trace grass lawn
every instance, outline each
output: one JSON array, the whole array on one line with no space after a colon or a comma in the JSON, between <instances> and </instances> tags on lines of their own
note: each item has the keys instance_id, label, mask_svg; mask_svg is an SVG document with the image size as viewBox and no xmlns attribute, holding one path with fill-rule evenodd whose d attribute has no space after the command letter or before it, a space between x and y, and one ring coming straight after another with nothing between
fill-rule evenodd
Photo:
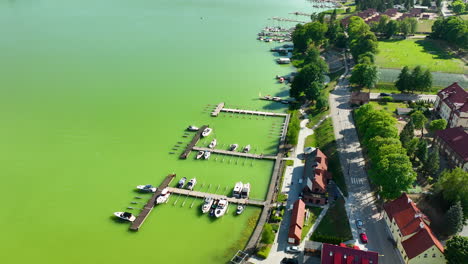
<instances>
[{"instance_id":1,"label":"grass lawn","mask_svg":"<svg viewBox=\"0 0 468 264\"><path fill-rule=\"evenodd\" d=\"M391 114L392 115L396 115L396 109L399 108L404 108L408 107L408 105L404 103L396 102L385 102L387 103L381 102L375 102L373 101L369 103L377 110L383 110Z\"/></svg>"},{"instance_id":2,"label":"grass lawn","mask_svg":"<svg viewBox=\"0 0 468 264\"><path fill-rule=\"evenodd\" d=\"M333 176L333 180L339 187L345 196L349 195L348 194L347 188L341 166L337 150L336 142L334 134L332 122L331 118L327 118L323 123L315 129L314 134L307 137L305 143L305 147L317 147L329 158L329 162L328 167Z\"/></svg>"},{"instance_id":3,"label":"grass lawn","mask_svg":"<svg viewBox=\"0 0 468 264\"><path fill-rule=\"evenodd\" d=\"M319 236L323 236L340 238L343 242L352 239L352 235L349 223L344 204L345 203L343 198L339 198L341 199L336 200L334 204L329 208L326 214L314 232L311 238L315 241L320 241Z\"/></svg>"},{"instance_id":4,"label":"grass lawn","mask_svg":"<svg viewBox=\"0 0 468 264\"><path fill-rule=\"evenodd\" d=\"M378 83L375 88L371 89L366 88L362 90L363 92L382 93L400 93L400 91L395 87L394 83ZM437 94L438 91L444 88L445 87L433 86L429 91L420 92L418 91L414 93L418 94Z\"/></svg>"},{"instance_id":5,"label":"grass lawn","mask_svg":"<svg viewBox=\"0 0 468 264\"><path fill-rule=\"evenodd\" d=\"M411 68L420 65L425 68L429 68L431 71L455 73L464 73L465 67L462 61L448 54L439 48L430 40L412 39L408 39L404 40L399 40L379 41L379 52L376 57L376 63L379 67L386 68L403 68L403 66L408 66Z\"/></svg>"},{"instance_id":6,"label":"grass lawn","mask_svg":"<svg viewBox=\"0 0 468 264\"><path fill-rule=\"evenodd\" d=\"M308 210L309 214L308 218L306 220L305 218L304 225L302 231L301 240L304 240L305 237L311 228L322 211L323 209L319 207L307 206L306 209Z\"/></svg>"},{"instance_id":7,"label":"grass lawn","mask_svg":"<svg viewBox=\"0 0 468 264\"><path fill-rule=\"evenodd\" d=\"M434 24L435 20L420 20L418 21L417 30L415 31L420 32L432 32L432 25Z\"/></svg>"}]
</instances>

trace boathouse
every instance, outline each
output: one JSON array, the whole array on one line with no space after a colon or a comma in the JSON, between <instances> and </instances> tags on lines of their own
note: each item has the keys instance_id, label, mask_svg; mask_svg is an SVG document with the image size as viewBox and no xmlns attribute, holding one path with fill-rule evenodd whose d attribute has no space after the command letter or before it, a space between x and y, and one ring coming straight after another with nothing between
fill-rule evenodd
<instances>
[{"instance_id":1,"label":"boathouse","mask_svg":"<svg viewBox=\"0 0 468 264\"><path fill-rule=\"evenodd\" d=\"M328 170L328 159L326 155L318 148L306 155L304 170L303 174L303 178L307 185L303 189L303 198L304 202L319 205L325 205L328 201L327 187L329 182L332 178L332 174Z\"/></svg>"},{"instance_id":2,"label":"boathouse","mask_svg":"<svg viewBox=\"0 0 468 264\"><path fill-rule=\"evenodd\" d=\"M299 245L301 241L302 229L304 224L305 210L305 204L303 201L299 199L294 203L293 208L288 235L288 243L296 245Z\"/></svg>"}]
</instances>

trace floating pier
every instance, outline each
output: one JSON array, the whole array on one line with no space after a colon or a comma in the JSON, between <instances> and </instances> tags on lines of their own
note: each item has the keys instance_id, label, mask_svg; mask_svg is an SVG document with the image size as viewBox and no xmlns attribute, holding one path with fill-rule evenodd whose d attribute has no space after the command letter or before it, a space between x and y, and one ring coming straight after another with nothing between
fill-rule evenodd
<instances>
[{"instance_id":1,"label":"floating pier","mask_svg":"<svg viewBox=\"0 0 468 264\"><path fill-rule=\"evenodd\" d=\"M138 231L154 207L156 203L156 199L161 193L163 189L167 187L176 176L176 174L172 174L167 176L150 199L143 208L143 209L140 214L136 217L135 221L131 224L130 229L130 230L134 231Z\"/></svg>"},{"instance_id":2,"label":"floating pier","mask_svg":"<svg viewBox=\"0 0 468 264\"><path fill-rule=\"evenodd\" d=\"M289 114L281 113L268 112L258 111L246 110L238 109L234 109L225 108L221 109L221 112L235 113L242 114L253 115L268 116L272 116L285 117Z\"/></svg>"},{"instance_id":3,"label":"floating pier","mask_svg":"<svg viewBox=\"0 0 468 264\"><path fill-rule=\"evenodd\" d=\"M200 139L202 135L201 135L206 128L208 128L208 126L206 125L204 125L197 131L195 135L191 141L187 146L183 153L178 157L181 159L186 159Z\"/></svg>"},{"instance_id":4,"label":"floating pier","mask_svg":"<svg viewBox=\"0 0 468 264\"><path fill-rule=\"evenodd\" d=\"M220 103L219 103L211 114L211 116L216 117L217 117L222 109L223 109L225 104L222 102Z\"/></svg>"},{"instance_id":5,"label":"floating pier","mask_svg":"<svg viewBox=\"0 0 468 264\"><path fill-rule=\"evenodd\" d=\"M258 200L244 199L240 199L232 197L228 197L224 195L215 194L202 192L187 190L189 189L182 189L178 188L168 187L168 191L173 194L177 194L199 198L205 198L210 197L214 199L225 199L230 203L243 204L247 205L264 206L266 201Z\"/></svg>"},{"instance_id":6,"label":"floating pier","mask_svg":"<svg viewBox=\"0 0 468 264\"><path fill-rule=\"evenodd\" d=\"M250 158L259 159L265 159L276 160L277 156L248 153L239 152L226 150L215 149L200 147L193 147L192 149L196 151L206 151L217 154L229 155L234 156Z\"/></svg>"}]
</instances>

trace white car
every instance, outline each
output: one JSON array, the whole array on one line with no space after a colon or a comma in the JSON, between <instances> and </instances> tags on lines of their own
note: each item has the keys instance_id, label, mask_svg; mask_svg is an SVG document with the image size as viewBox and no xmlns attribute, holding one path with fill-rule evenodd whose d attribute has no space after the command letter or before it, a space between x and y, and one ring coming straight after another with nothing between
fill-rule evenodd
<instances>
[{"instance_id":1,"label":"white car","mask_svg":"<svg viewBox=\"0 0 468 264\"><path fill-rule=\"evenodd\" d=\"M290 246L286 248L286 252L293 253L299 253L300 251L299 247L295 246Z\"/></svg>"}]
</instances>

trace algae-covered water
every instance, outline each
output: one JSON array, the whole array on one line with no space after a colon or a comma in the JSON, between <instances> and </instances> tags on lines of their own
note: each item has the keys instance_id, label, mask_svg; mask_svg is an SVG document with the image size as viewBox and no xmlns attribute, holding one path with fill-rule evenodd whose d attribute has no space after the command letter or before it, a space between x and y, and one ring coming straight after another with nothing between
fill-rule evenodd
<instances>
[{"instance_id":1,"label":"algae-covered water","mask_svg":"<svg viewBox=\"0 0 468 264\"><path fill-rule=\"evenodd\" d=\"M186 126L208 124L215 129L214 135L223 147L233 143L242 145L251 144L256 153L274 154L279 137L281 118L261 118L222 114L216 118L209 117L209 110L223 100L228 106L271 111L285 111L284 105L257 101L259 93L287 96L287 90L275 82L274 75L289 73L292 67L276 65L268 49L276 45L255 41L256 34L263 26L284 25L267 19L296 11L313 11L306 0L278 0L262 1L240 0L159 1L139 0L74 0L8 1L0 1L0 135L1 215L0 258L2 263L223 263L230 259L235 252L243 247L252 230L260 210L251 206L240 216L234 216L234 207L221 219L215 221L199 212L201 200L172 197L167 204L155 208L139 232L128 232L128 224L116 222L111 213L133 206L136 215L148 196L133 192L137 184L159 184L166 175L174 172L180 177L198 177L197 190L229 194L235 181L251 182L253 198L264 199L273 166L271 161L237 159L214 155L207 161L195 161L192 154L186 161L177 160L181 149L173 150L176 145L184 145L190 139L183 137Z\"/></svg>"}]
</instances>

